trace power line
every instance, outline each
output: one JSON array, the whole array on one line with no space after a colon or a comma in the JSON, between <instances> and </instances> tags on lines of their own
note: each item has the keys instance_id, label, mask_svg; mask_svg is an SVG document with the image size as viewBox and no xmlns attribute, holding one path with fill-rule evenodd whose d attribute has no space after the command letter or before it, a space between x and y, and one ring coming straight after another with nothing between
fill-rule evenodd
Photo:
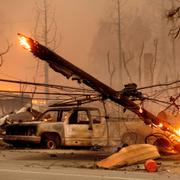
<instances>
[{"instance_id":1,"label":"power line","mask_svg":"<svg viewBox=\"0 0 180 180\"><path fill-rule=\"evenodd\" d=\"M46 94L53 95L61 95L74 96L79 95L86 96L90 96L96 94L94 93L65 93L51 92L47 93L45 92L41 92L27 91L20 91L6 90L0 90L0 93L12 93L19 94L17 93L22 94L37 94L42 95Z\"/></svg>"},{"instance_id":2,"label":"power line","mask_svg":"<svg viewBox=\"0 0 180 180\"><path fill-rule=\"evenodd\" d=\"M140 90L152 88L165 86L169 86L175 84L180 83L180 80L177 80L172 82L159 84L147 86L139 88L136 89L139 90Z\"/></svg>"},{"instance_id":3,"label":"power line","mask_svg":"<svg viewBox=\"0 0 180 180\"><path fill-rule=\"evenodd\" d=\"M19 84L24 84L29 85L40 86L44 87L44 86L52 88L54 88L67 91L72 91L70 92L74 91L85 92L85 91L90 92L95 92L94 90L86 89L78 88L67 86L58 85L52 84L41 83L29 82L25 81L13 80L4 79L0 79L1 82L5 82Z\"/></svg>"},{"instance_id":4,"label":"power line","mask_svg":"<svg viewBox=\"0 0 180 180\"><path fill-rule=\"evenodd\" d=\"M38 100L52 100L57 101L64 100L62 101L66 100L69 100L69 98L67 99L63 98L65 99L55 98L50 98L36 97L30 98L32 97L26 96L20 96L16 95L4 94L0 94L0 96L4 97L2 98L6 97L9 97L23 99L29 99L33 100L31 99Z\"/></svg>"}]
</instances>

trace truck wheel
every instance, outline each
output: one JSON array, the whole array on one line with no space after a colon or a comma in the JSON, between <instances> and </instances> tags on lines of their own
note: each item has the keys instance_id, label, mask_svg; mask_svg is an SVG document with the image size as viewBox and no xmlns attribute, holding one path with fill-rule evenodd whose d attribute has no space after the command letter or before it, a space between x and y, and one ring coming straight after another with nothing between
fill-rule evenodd
<instances>
[{"instance_id":1,"label":"truck wheel","mask_svg":"<svg viewBox=\"0 0 180 180\"><path fill-rule=\"evenodd\" d=\"M57 149L60 145L60 137L59 139L58 135L52 134L46 134L43 138L43 145L48 149Z\"/></svg>"}]
</instances>

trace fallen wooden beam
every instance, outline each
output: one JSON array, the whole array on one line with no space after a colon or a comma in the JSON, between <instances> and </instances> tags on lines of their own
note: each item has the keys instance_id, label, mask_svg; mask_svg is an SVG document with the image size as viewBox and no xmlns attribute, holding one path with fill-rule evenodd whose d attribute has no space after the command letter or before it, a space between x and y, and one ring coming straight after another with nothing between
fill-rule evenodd
<instances>
[{"instance_id":1,"label":"fallen wooden beam","mask_svg":"<svg viewBox=\"0 0 180 180\"><path fill-rule=\"evenodd\" d=\"M134 164L145 160L148 159L155 159L160 157L160 155L156 146L148 144L135 144L123 148L118 152L113 154L105 159L102 160L97 162L96 165L101 168L107 168L122 167L122 166Z\"/></svg>"}]
</instances>

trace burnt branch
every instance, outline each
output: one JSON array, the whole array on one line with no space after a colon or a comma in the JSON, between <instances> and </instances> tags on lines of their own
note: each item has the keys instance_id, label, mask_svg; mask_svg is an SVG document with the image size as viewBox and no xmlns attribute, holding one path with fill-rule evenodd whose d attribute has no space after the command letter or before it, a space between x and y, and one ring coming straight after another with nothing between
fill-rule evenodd
<instances>
[{"instance_id":1,"label":"burnt branch","mask_svg":"<svg viewBox=\"0 0 180 180\"><path fill-rule=\"evenodd\" d=\"M12 45L13 44L9 44L9 42L5 51L0 53L0 68L2 66L4 61L3 56L8 53Z\"/></svg>"},{"instance_id":2,"label":"burnt branch","mask_svg":"<svg viewBox=\"0 0 180 180\"><path fill-rule=\"evenodd\" d=\"M158 46L158 39L154 39L154 58L151 64L150 69L151 79L151 83L153 86L154 77L154 73L156 66L157 62L157 58Z\"/></svg>"},{"instance_id":3,"label":"burnt branch","mask_svg":"<svg viewBox=\"0 0 180 180\"><path fill-rule=\"evenodd\" d=\"M180 25L175 25L180 18L180 7L176 7L178 8L174 8L170 10L169 10L166 16L168 19L169 20L172 22L173 22L174 26L170 29L169 34L173 39L177 39L175 38L179 37L180 31Z\"/></svg>"},{"instance_id":4,"label":"burnt branch","mask_svg":"<svg viewBox=\"0 0 180 180\"><path fill-rule=\"evenodd\" d=\"M138 67L139 75L139 83L141 86L141 80L142 82L141 78L142 80L142 58L144 51L144 43L143 41L142 46L139 56L139 60L138 65L139 63Z\"/></svg>"},{"instance_id":5,"label":"burnt branch","mask_svg":"<svg viewBox=\"0 0 180 180\"><path fill-rule=\"evenodd\" d=\"M132 54L129 53L129 57L127 59L125 56L125 52L122 52L122 59L125 71L126 71L129 81L129 82L133 82L132 78L127 66L130 61L134 58Z\"/></svg>"},{"instance_id":6,"label":"burnt branch","mask_svg":"<svg viewBox=\"0 0 180 180\"><path fill-rule=\"evenodd\" d=\"M110 86L112 86L112 84L113 76L115 72L115 67L113 62L111 65L110 60L110 53L108 50L107 56L108 70L108 72L110 76Z\"/></svg>"},{"instance_id":7,"label":"burnt branch","mask_svg":"<svg viewBox=\"0 0 180 180\"><path fill-rule=\"evenodd\" d=\"M174 8L168 11L166 16L168 16L166 17L170 20L174 19L173 20L176 18L179 18L180 16L180 7L175 8L174 10Z\"/></svg>"},{"instance_id":8,"label":"burnt branch","mask_svg":"<svg viewBox=\"0 0 180 180\"><path fill-rule=\"evenodd\" d=\"M180 93L179 95L175 97L175 98L171 96L170 99L171 104L163 111L165 111L171 107L172 106L174 106L179 112L179 107L176 103L176 102L180 97Z\"/></svg>"},{"instance_id":9,"label":"burnt branch","mask_svg":"<svg viewBox=\"0 0 180 180\"><path fill-rule=\"evenodd\" d=\"M158 46L158 39L155 39L154 42L154 61L152 65L152 73L154 73L157 62L157 58Z\"/></svg>"},{"instance_id":10,"label":"burnt branch","mask_svg":"<svg viewBox=\"0 0 180 180\"><path fill-rule=\"evenodd\" d=\"M175 39L179 36L180 32L180 24L178 27L172 28L169 32L169 36L170 36L174 39Z\"/></svg>"}]
</instances>

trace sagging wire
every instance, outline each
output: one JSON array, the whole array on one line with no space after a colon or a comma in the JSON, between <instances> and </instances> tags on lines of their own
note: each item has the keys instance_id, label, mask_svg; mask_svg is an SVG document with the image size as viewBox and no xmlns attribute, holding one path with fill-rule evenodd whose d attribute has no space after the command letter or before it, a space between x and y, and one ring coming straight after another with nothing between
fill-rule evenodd
<instances>
[{"instance_id":1,"label":"sagging wire","mask_svg":"<svg viewBox=\"0 0 180 180\"><path fill-rule=\"evenodd\" d=\"M86 96L91 97L91 95L83 95L83 94L80 96L68 98L64 98L60 99L60 97L52 98L35 97L32 99L40 100L48 100L61 101L59 100L66 101L75 101L81 98L89 99L91 98L86 98L88 97ZM13 94L15 95L11 94L7 94L3 93L4 94L0 94L0 96L4 98L5 97L21 98L22 100L22 96L20 96ZM28 96L23 96L24 99L31 99L33 98ZM65 94L58 93L59 97L60 95L64 97L64 95L68 96L67 95L69 94ZM53 95L57 95L57 93L53 93ZM38 93L36 94L40 94L42 93Z\"/></svg>"},{"instance_id":2,"label":"sagging wire","mask_svg":"<svg viewBox=\"0 0 180 180\"><path fill-rule=\"evenodd\" d=\"M84 97L86 98L78 98L72 99L74 98L66 100L58 101L58 103L53 103L55 104L50 105L51 107L58 106L63 106L67 105L69 106L73 106L77 105L75 106L81 106L79 105L85 104L96 101L100 101L102 98L97 96L97 97L90 98Z\"/></svg>"},{"instance_id":3,"label":"sagging wire","mask_svg":"<svg viewBox=\"0 0 180 180\"><path fill-rule=\"evenodd\" d=\"M68 86L64 86L52 84L39 83L24 81L12 80L4 79L0 79L1 82L5 82L19 84L26 84L28 85L39 86L53 88L60 90L63 90L69 92L95 92L94 90L88 89L84 89L73 87Z\"/></svg>"},{"instance_id":4,"label":"sagging wire","mask_svg":"<svg viewBox=\"0 0 180 180\"><path fill-rule=\"evenodd\" d=\"M152 88L165 86L169 86L175 84L180 83L180 80L175 80L177 81L170 82L159 84L147 86L141 87L136 89L138 90L142 90Z\"/></svg>"},{"instance_id":5,"label":"sagging wire","mask_svg":"<svg viewBox=\"0 0 180 180\"><path fill-rule=\"evenodd\" d=\"M168 105L164 105L162 104L157 101L150 100L152 101L151 102L160 106L164 108L168 107L166 106Z\"/></svg>"},{"instance_id":6,"label":"sagging wire","mask_svg":"<svg viewBox=\"0 0 180 180\"><path fill-rule=\"evenodd\" d=\"M180 86L175 86L177 87L172 87L159 90L156 90L156 91L154 94L148 95L152 97L157 97L163 94L163 92L167 92L167 91L180 88Z\"/></svg>"},{"instance_id":7,"label":"sagging wire","mask_svg":"<svg viewBox=\"0 0 180 180\"><path fill-rule=\"evenodd\" d=\"M40 95L42 94L42 95L46 94L53 95L64 95L69 96L78 95L89 96L87 95L91 96L89 95L94 95L96 94L82 93L66 93L52 92L48 92L50 93L35 91L37 92L29 91L20 91L6 90L0 90L0 93L13 93L22 94L20 93L27 94L32 94L32 93Z\"/></svg>"}]
</instances>

